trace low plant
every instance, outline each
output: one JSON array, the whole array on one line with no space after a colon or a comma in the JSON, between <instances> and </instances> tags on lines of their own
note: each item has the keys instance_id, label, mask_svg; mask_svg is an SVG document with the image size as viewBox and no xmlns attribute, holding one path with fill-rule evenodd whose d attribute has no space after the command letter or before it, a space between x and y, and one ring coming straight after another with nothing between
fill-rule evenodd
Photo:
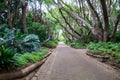
<instances>
[{"instance_id":1,"label":"low plant","mask_svg":"<svg viewBox=\"0 0 120 80\"><path fill-rule=\"evenodd\" d=\"M45 42L44 46L50 48L55 48L58 44L59 43L55 40L50 40L46 42Z\"/></svg>"},{"instance_id":2,"label":"low plant","mask_svg":"<svg viewBox=\"0 0 120 80\"><path fill-rule=\"evenodd\" d=\"M39 51L40 49L40 42L38 36L34 34L30 34L24 38L21 44L24 49L23 50L24 52L28 52Z\"/></svg>"},{"instance_id":3,"label":"low plant","mask_svg":"<svg viewBox=\"0 0 120 80\"><path fill-rule=\"evenodd\" d=\"M114 56L116 60L120 63L120 53L116 53L118 54L114 54L116 55Z\"/></svg>"},{"instance_id":4,"label":"low plant","mask_svg":"<svg viewBox=\"0 0 120 80\"><path fill-rule=\"evenodd\" d=\"M85 48L86 45L87 44L79 41L77 42L67 42L68 45L72 47L79 48L83 47L84 46Z\"/></svg>"},{"instance_id":5,"label":"low plant","mask_svg":"<svg viewBox=\"0 0 120 80\"><path fill-rule=\"evenodd\" d=\"M23 66L29 63L33 63L43 59L45 54L47 54L49 50L46 48L42 48L40 52L39 52L25 53L20 55L17 61L17 63L19 66Z\"/></svg>"},{"instance_id":6,"label":"low plant","mask_svg":"<svg viewBox=\"0 0 120 80\"><path fill-rule=\"evenodd\" d=\"M24 54L19 57L17 62L19 65L20 66L26 65L28 63L33 63L42 59L43 59L43 56L41 54L35 53L26 53Z\"/></svg>"},{"instance_id":7,"label":"low plant","mask_svg":"<svg viewBox=\"0 0 120 80\"><path fill-rule=\"evenodd\" d=\"M0 45L0 68L3 69L7 69L8 70L16 66L15 65L14 53L13 49L9 48L6 46L2 45L1 47Z\"/></svg>"},{"instance_id":8,"label":"low plant","mask_svg":"<svg viewBox=\"0 0 120 80\"><path fill-rule=\"evenodd\" d=\"M90 52L94 54L107 55L109 55L113 57L120 62L120 43L104 42L94 43L90 42L92 43L89 43L87 47L88 47L89 51Z\"/></svg>"}]
</instances>

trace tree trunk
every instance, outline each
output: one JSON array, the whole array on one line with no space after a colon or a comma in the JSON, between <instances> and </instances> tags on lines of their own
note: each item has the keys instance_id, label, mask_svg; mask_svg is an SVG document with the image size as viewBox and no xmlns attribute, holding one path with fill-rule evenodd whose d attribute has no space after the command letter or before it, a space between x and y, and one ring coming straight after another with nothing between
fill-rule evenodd
<instances>
[{"instance_id":1,"label":"tree trunk","mask_svg":"<svg viewBox=\"0 0 120 80\"><path fill-rule=\"evenodd\" d=\"M28 3L26 2L22 4L22 16L20 22L22 26L22 32L26 34L28 33L28 31L26 25L26 19L27 7Z\"/></svg>"},{"instance_id":2,"label":"tree trunk","mask_svg":"<svg viewBox=\"0 0 120 80\"><path fill-rule=\"evenodd\" d=\"M107 10L106 1L104 0L100 0L102 12L103 14L104 26L104 32L103 37L103 41L106 41L104 42L108 41L109 35L109 25L108 14Z\"/></svg>"},{"instance_id":3,"label":"tree trunk","mask_svg":"<svg viewBox=\"0 0 120 80\"><path fill-rule=\"evenodd\" d=\"M7 16L8 22L8 26L11 30L13 28L12 21L12 17L10 5L10 1L8 4L8 11Z\"/></svg>"}]
</instances>

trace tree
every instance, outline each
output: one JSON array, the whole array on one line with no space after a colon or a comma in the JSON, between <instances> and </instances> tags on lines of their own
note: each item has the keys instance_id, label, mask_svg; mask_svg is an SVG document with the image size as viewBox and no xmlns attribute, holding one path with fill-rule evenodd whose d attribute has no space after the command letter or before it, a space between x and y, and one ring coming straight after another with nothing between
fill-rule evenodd
<instances>
[{"instance_id":1,"label":"tree","mask_svg":"<svg viewBox=\"0 0 120 80\"><path fill-rule=\"evenodd\" d=\"M119 23L120 17L119 19L120 14L117 14L116 18L117 19L113 20L110 15L113 15L113 13L108 14L109 12L107 11L112 11L112 8L110 7L114 7L116 10L118 5L117 5L118 1L116 0L104 1L106 0L92 1L88 0L84 1L82 0L78 0L78 2L77 4L77 0L76 0L73 2L71 2L76 4L71 7L70 5L72 4L67 4L67 3L61 0L60 2L59 0L56 2L55 3L58 7L60 11L60 15L61 13L64 19L65 19L64 15L66 14L62 14L62 11L66 12L69 16L69 17L73 18L76 22L78 22L77 24L81 23L80 27L85 27L85 25L87 29L91 31L90 32L94 35L92 36L95 36L97 40L102 41L107 41L111 40L112 36L115 35L116 30L117 32L117 27ZM81 11L81 12L76 11L77 9L78 7ZM110 25L112 19L113 22L115 22ZM111 27L112 25L113 29L111 29ZM113 6L113 4L116 5L116 6ZM67 22L66 19L65 22ZM75 5L80 5L78 6ZM69 25L68 22L67 24ZM87 5L86 3L87 1Z\"/></svg>"}]
</instances>

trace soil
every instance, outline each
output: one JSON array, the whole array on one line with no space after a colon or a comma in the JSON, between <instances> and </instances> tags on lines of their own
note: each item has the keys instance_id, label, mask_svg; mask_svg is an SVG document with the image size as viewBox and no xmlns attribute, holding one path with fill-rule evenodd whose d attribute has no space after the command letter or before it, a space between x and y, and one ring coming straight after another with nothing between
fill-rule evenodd
<instances>
[{"instance_id":1,"label":"soil","mask_svg":"<svg viewBox=\"0 0 120 80\"><path fill-rule=\"evenodd\" d=\"M99 61L111 66L115 69L118 69L116 70L120 71L120 63L116 61L113 57L109 56L106 57L106 55L99 54L99 55L94 54L87 51L87 53L86 54L98 60ZM99 56L99 57L98 58L98 56Z\"/></svg>"}]
</instances>

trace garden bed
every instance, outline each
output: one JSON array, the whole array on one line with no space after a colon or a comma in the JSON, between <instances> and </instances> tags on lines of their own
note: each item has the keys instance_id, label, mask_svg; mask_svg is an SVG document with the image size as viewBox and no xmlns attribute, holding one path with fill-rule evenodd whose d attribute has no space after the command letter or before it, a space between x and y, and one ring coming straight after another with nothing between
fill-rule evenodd
<instances>
[{"instance_id":1,"label":"garden bed","mask_svg":"<svg viewBox=\"0 0 120 80\"><path fill-rule=\"evenodd\" d=\"M0 80L11 80L21 78L26 76L32 72L34 73L34 69L35 70L39 67L46 61L48 56L54 51L52 49L49 53L44 56L44 59L35 63L28 63L26 66L15 69L17 70L8 71L10 72L5 71L0 74Z\"/></svg>"},{"instance_id":2,"label":"garden bed","mask_svg":"<svg viewBox=\"0 0 120 80\"><path fill-rule=\"evenodd\" d=\"M116 68L120 69L120 43L106 42L100 42L96 43L90 42L92 43L89 43L87 47L88 47L89 51L88 50L87 55L91 56L99 60L100 61L113 66Z\"/></svg>"},{"instance_id":3,"label":"garden bed","mask_svg":"<svg viewBox=\"0 0 120 80\"><path fill-rule=\"evenodd\" d=\"M112 56L108 55L96 54L92 53L91 54L88 50L86 54L87 54L87 55L92 57L96 59L101 62L105 63L112 66L114 68L120 70L120 63L115 60Z\"/></svg>"}]
</instances>

